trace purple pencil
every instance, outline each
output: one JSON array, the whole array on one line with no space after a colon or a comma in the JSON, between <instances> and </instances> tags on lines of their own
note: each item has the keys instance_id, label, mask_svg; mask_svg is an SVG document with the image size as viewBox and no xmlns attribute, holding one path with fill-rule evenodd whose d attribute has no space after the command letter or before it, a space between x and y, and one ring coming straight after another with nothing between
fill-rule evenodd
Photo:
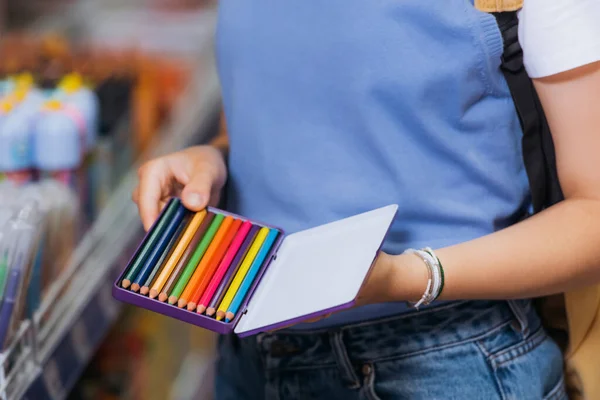
<instances>
[{"instance_id":1,"label":"purple pencil","mask_svg":"<svg viewBox=\"0 0 600 400\"><path fill-rule=\"evenodd\" d=\"M215 292L206 311L206 315L212 316L216 313L216 309L218 305L222 300L225 294L240 266L250 246L253 242L257 234L261 227L254 224L251 229L239 250L230 267Z\"/></svg>"}]
</instances>

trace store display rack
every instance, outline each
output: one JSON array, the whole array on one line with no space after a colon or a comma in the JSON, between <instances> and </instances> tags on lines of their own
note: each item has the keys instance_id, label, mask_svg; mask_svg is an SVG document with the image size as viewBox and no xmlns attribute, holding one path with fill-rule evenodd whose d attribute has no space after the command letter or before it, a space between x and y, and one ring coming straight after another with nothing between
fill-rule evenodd
<instances>
[{"instance_id":1,"label":"store display rack","mask_svg":"<svg viewBox=\"0 0 600 400\"><path fill-rule=\"evenodd\" d=\"M11 343L0 356L0 400L19 399L49 399L56 400L66 398L93 354L119 313L120 305L111 297L111 283L133 251L143 234L137 211L131 200L131 194L137 180L137 163L123 178L103 211L79 244L70 262L59 279L52 284L41 306L32 319L24 321ZM206 140L209 124L218 110L219 90L211 52L203 52L204 56L198 63L192 82L176 106L170 121L156 137L156 141L139 161L183 148L188 145Z\"/></svg>"}]
</instances>

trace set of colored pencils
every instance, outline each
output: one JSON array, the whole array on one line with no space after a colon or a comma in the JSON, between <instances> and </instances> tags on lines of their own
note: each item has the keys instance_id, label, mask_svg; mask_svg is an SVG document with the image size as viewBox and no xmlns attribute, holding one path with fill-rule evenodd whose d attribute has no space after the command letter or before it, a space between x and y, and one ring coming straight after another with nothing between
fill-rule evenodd
<instances>
[{"instance_id":1,"label":"set of colored pencils","mask_svg":"<svg viewBox=\"0 0 600 400\"><path fill-rule=\"evenodd\" d=\"M280 232L275 229L265 227L231 216L214 211L203 210L195 213L186 209L178 199L173 199L149 233L131 262L121 282L122 287L187 310L215 318L220 321L231 322L240 309L251 287L267 258Z\"/></svg>"}]
</instances>

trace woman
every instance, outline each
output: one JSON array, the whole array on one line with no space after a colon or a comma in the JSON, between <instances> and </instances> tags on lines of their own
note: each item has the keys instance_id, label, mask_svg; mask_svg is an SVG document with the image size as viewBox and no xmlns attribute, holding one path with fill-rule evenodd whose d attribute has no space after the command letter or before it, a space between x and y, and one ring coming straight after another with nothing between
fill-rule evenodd
<instances>
[{"instance_id":1,"label":"woman","mask_svg":"<svg viewBox=\"0 0 600 400\"><path fill-rule=\"evenodd\" d=\"M145 226L151 225L168 196L181 195L186 206L196 210L217 202L227 179L227 208L250 218L267 221L293 232L395 202L400 210L361 296L362 306L318 321L241 340L233 337L221 339L216 391L217 399L565 399L561 351L545 332L529 299L600 281L600 171L596 153L600 145L600 50L599 5L596 0L560 1L526 0L521 15L520 37L529 74L534 80L553 134L564 201L519 223L530 206L527 176L523 167L519 121L500 67L503 41L493 16L479 11L467 0L296 1L226 0L220 2L217 48L229 142L221 138L211 146L197 146L150 162L140 169L140 183L134 194ZM427 287L429 272L440 273L442 264L446 283ZM229 149L227 167L221 149ZM412 305L422 299L419 310Z\"/></svg>"}]
</instances>

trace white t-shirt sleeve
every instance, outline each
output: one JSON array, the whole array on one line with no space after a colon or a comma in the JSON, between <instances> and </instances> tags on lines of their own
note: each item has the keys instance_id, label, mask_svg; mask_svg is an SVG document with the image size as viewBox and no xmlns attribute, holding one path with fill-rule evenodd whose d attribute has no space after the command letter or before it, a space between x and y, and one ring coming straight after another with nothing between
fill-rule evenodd
<instances>
[{"instance_id":1,"label":"white t-shirt sleeve","mask_svg":"<svg viewBox=\"0 0 600 400\"><path fill-rule=\"evenodd\" d=\"M519 38L523 50L525 67L532 78L538 78L552 75L582 66L600 60L600 0L524 0L524 6L520 13Z\"/></svg>"}]
</instances>

